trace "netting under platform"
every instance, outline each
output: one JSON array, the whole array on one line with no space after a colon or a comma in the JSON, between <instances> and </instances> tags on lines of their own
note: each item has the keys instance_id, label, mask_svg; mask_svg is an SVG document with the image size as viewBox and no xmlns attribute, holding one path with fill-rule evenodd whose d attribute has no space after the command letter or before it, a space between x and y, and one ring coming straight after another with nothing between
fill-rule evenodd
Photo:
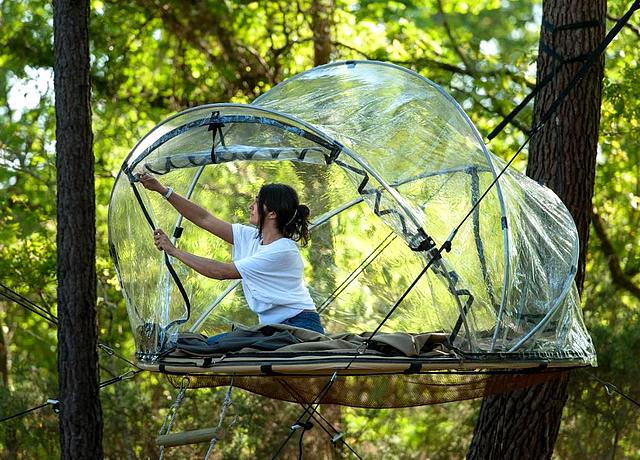
<instances>
[{"instance_id":1,"label":"netting under platform","mask_svg":"<svg viewBox=\"0 0 640 460\"><path fill-rule=\"evenodd\" d=\"M328 383L328 378L324 376L273 376L265 377L247 376L191 375L187 376L189 388L211 388L230 385L266 397L303 404L322 403L364 408L399 408L450 402L484 397L525 388L559 377L566 369L535 369L530 371L498 370L490 372L471 371L467 373L453 372L438 372L423 374L338 376L320 400L316 400ZM168 381L177 388L183 383L184 375L173 375L167 374Z\"/></svg>"}]
</instances>

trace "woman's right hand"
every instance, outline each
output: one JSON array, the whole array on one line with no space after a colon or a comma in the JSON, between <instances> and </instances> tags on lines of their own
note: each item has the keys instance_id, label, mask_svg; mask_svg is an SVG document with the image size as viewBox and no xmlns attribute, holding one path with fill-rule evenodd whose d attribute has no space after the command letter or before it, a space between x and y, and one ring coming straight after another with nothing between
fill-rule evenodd
<instances>
[{"instance_id":1,"label":"woman's right hand","mask_svg":"<svg viewBox=\"0 0 640 460\"><path fill-rule=\"evenodd\" d=\"M166 234L160 229L156 229L153 233L154 237L154 243L158 250L165 251L169 255L174 255L176 250L175 246L170 240Z\"/></svg>"},{"instance_id":2,"label":"woman's right hand","mask_svg":"<svg viewBox=\"0 0 640 460\"><path fill-rule=\"evenodd\" d=\"M166 188L152 175L148 173L142 173L137 176L140 182L145 188L149 190L158 192L158 193L162 194L166 192Z\"/></svg>"}]
</instances>

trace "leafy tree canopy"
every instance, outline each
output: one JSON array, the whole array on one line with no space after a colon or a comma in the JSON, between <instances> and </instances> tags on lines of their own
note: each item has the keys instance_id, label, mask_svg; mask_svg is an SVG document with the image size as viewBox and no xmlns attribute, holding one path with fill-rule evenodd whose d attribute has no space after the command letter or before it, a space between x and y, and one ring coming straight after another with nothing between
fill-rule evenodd
<instances>
[{"instance_id":1,"label":"leafy tree canopy","mask_svg":"<svg viewBox=\"0 0 640 460\"><path fill-rule=\"evenodd\" d=\"M500 0L400 0L391 2L374 0L220 1L155 0L95 1L92 6L91 38L96 176L99 336L119 354L130 358L133 347L125 310L107 249L106 220L110 190L121 162L136 141L157 123L180 109L211 102L248 102L282 80L314 65L314 43L329 43L331 60L378 59L409 67L445 87L462 105L482 133L486 134L533 88L541 12L541 3ZM52 74L52 9L49 1L0 1L0 282L55 313L55 129ZM638 400L639 373L634 354L640 343L640 235L637 231L640 209L640 142L636 134L640 120L640 99L633 97L640 85L637 63L640 59L640 19L635 16L607 51L605 84L594 208L595 221L590 242L583 306L600 358L600 367L593 372ZM449 406L378 412L331 408L327 410L348 432L347 438L363 455L403 458L451 458L465 455L478 402L467 402ZM0 297L0 412L7 415L42 403L56 394L55 328L43 320ZM633 457L640 455L639 411L621 397L608 395L587 373L576 372L557 451L562 458ZM157 456L153 439L175 392L157 375L141 374L134 383L125 382L103 390L105 455L115 458ZM290 405L235 393L239 426L219 444L225 458L268 456L275 451L297 410ZM0 426L0 449L18 458L46 458L58 449L56 416L46 409ZM178 427L200 428L215 425L222 392L203 390L192 394ZM532 119L530 107L489 146L497 154L509 157L524 140ZM103 381L128 370L125 362L103 353L101 363ZM629 2L610 0L610 21L624 14ZM317 432L306 441L327 452L331 448ZM203 455L202 446L180 448L182 456ZM320 15L330 18L328 31L317 27ZM527 155L522 156L515 165L523 171ZM258 431L274 436L255 436Z\"/></svg>"}]
</instances>

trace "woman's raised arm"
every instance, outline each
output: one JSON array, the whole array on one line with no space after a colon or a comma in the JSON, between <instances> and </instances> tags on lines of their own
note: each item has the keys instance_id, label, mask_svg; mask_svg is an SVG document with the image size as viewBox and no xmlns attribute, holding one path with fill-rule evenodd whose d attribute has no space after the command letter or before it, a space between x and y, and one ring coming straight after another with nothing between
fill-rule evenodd
<instances>
[{"instance_id":1,"label":"woman's raised arm","mask_svg":"<svg viewBox=\"0 0 640 460\"><path fill-rule=\"evenodd\" d=\"M201 207L170 189L164 186L152 175L145 173L138 176L141 184L147 189L159 193L184 217L198 226L233 245L233 234L231 224L216 217Z\"/></svg>"}]
</instances>

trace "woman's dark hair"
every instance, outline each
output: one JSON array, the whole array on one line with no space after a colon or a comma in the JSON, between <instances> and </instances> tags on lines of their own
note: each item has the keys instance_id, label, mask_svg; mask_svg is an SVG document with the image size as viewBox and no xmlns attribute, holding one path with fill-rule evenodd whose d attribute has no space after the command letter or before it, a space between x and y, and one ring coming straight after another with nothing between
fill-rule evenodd
<instances>
[{"instance_id":1,"label":"woman's dark hair","mask_svg":"<svg viewBox=\"0 0 640 460\"><path fill-rule=\"evenodd\" d=\"M262 187L259 192L257 198L257 207L259 219L258 230L259 235L261 236L265 218L265 210L275 212L276 216L277 227L284 237L300 242L304 247L308 243L309 237L308 220L310 212L309 208L305 205L299 203L299 199L295 190L289 186L284 184L267 184Z\"/></svg>"}]
</instances>

